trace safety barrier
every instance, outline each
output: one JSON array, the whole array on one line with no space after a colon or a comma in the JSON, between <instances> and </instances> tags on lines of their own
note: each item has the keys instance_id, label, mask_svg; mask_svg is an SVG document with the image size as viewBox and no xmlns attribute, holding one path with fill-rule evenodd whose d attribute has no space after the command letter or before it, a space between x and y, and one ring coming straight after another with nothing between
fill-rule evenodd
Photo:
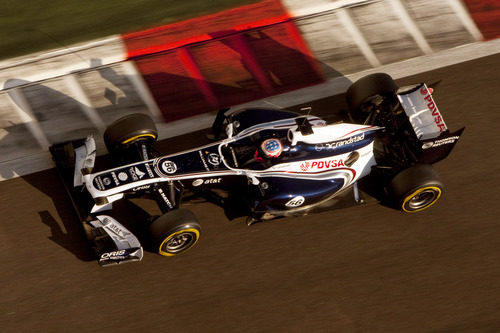
<instances>
[{"instance_id":1,"label":"safety barrier","mask_svg":"<svg viewBox=\"0 0 500 333\"><path fill-rule=\"evenodd\" d=\"M258 99L296 89L324 81L323 75L291 18L278 0L267 0L262 2L203 17L123 36L129 59L133 59L155 99L167 122Z\"/></svg>"},{"instance_id":2,"label":"safety barrier","mask_svg":"<svg viewBox=\"0 0 500 333\"><path fill-rule=\"evenodd\" d=\"M328 79L403 60L440 51L500 35L499 23L490 18L499 12L495 0L464 0L465 5L459 0L434 1L430 0L340 0L332 2L321 0L301 1L297 0L266 0L259 3L183 22L123 36L117 36L68 48L0 62L0 180L51 167L51 162L46 149L51 143L83 136L93 132L98 139L108 123L125 114L139 112L151 114L159 123L162 138L173 134L161 123L166 120L170 122L193 116L202 117L207 112L315 84ZM191 122L184 122L186 132L207 124ZM105 152L102 143L98 143L100 153Z\"/></svg>"}]
</instances>

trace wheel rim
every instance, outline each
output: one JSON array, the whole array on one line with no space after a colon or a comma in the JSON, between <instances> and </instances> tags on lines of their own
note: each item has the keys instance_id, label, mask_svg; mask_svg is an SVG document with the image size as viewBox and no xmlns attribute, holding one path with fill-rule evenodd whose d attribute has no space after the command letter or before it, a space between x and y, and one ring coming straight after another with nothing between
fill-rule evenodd
<instances>
[{"instance_id":1,"label":"wheel rim","mask_svg":"<svg viewBox=\"0 0 500 333\"><path fill-rule=\"evenodd\" d=\"M197 239L197 235L193 232L189 231L181 231L183 232L173 234L165 240L162 244L160 249L160 253L168 254L172 255L177 254L186 250L191 247L195 243Z\"/></svg>"},{"instance_id":2,"label":"wheel rim","mask_svg":"<svg viewBox=\"0 0 500 333\"><path fill-rule=\"evenodd\" d=\"M434 190L428 189L426 190L421 192L410 199L408 203L409 208L413 210L420 209L428 205L432 202L434 201L437 196L437 192Z\"/></svg>"},{"instance_id":3,"label":"wheel rim","mask_svg":"<svg viewBox=\"0 0 500 333\"><path fill-rule=\"evenodd\" d=\"M422 188L416 191L409 196L404 200L403 206L403 210L407 212L415 212L420 211L429 207L435 203L439 198L441 194L441 189L438 187L425 187L427 188Z\"/></svg>"}]
</instances>

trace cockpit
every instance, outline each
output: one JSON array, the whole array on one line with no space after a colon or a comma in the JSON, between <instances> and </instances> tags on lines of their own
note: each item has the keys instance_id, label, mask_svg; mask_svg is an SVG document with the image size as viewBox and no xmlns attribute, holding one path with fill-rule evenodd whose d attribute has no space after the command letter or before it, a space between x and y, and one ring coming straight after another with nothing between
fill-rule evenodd
<instances>
[{"instance_id":1,"label":"cockpit","mask_svg":"<svg viewBox=\"0 0 500 333\"><path fill-rule=\"evenodd\" d=\"M221 151L225 161L230 168L239 169L264 170L278 163L282 162L284 158L290 154L290 144L287 138L287 130L263 130L222 146Z\"/></svg>"}]
</instances>

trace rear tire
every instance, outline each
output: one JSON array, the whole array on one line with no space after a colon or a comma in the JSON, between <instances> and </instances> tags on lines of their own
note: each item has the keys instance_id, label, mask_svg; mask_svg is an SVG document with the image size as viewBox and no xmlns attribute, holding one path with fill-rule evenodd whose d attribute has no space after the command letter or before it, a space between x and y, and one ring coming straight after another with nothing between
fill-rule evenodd
<instances>
[{"instance_id":1,"label":"rear tire","mask_svg":"<svg viewBox=\"0 0 500 333\"><path fill-rule=\"evenodd\" d=\"M346 100L351 114L356 121L362 121L365 117L362 116L363 105L372 101L374 97L378 95L384 98L395 94L399 88L392 78L392 77L384 73L376 73L366 76L353 83L348 89L346 93Z\"/></svg>"},{"instance_id":2,"label":"rear tire","mask_svg":"<svg viewBox=\"0 0 500 333\"><path fill-rule=\"evenodd\" d=\"M158 132L155 123L148 115L142 114L131 114L117 120L108 126L104 134L104 142L109 152L113 152L122 148L126 148L131 144L141 141L155 141L158 137Z\"/></svg>"},{"instance_id":3,"label":"rear tire","mask_svg":"<svg viewBox=\"0 0 500 333\"><path fill-rule=\"evenodd\" d=\"M193 246L198 240L200 236L201 227L193 213L191 211L184 209L177 209L164 214L153 221L149 228L152 249L157 253L164 256L174 256L186 251Z\"/></svg>"},{"instance_id":4,"label":"rear tire","mask_svg":"<svg viewBox=\"0 0 500 333\"><path fill-rule=\"evenodd\" d=\"M442 194L443 189L443 185L439 178L438 174L430 164L417 164L398 173L392 180L389 185L389 192L391 200L395 207L407 213L419 212L435 204Z\"/></svg>"}]
</instances>

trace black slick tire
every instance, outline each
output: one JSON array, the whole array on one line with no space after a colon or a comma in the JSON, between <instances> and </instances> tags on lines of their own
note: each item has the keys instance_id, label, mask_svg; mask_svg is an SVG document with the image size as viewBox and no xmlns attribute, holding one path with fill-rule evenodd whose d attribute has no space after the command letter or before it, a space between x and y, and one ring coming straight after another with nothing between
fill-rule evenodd
<instances>
[{"instance_id":1,"label":"black slick tire","mask_svg":"<svg viewBox=\"0 0 500 333\"><path fill-rule=\"evenodd\" d=\"M174 256L186 251L196 244L200 236L201 227L193 213L191 211L184 209L176 209L165 214L155 219L149 227L149 231L152 250L157 253L163 256Z\"/></svg>"},{"instance_id":2,"label":"black slick tire","mask_svg":"<svg viewBox=\"0 0 500 333\"><path fill-rule=\"evenodd\" d=\"M103 137L106 146L109 152L113 152L120 149L142 140L155 141L158 137L158 132L155 123L148 115L142 114L131 114L117 120L107 127Z\"/></svg>"},{"instance_id":3,"label":"black slick tire","mask_svg":"<svg viewBox=\"0 0 500 333\"><path fill-rule=\"evenodd\" d=\"M361 78L352 84L348 89L346 93L346 101L350 111L354 118L359 118L363 104L369 102L374 96L379 95L383 97L394 95L399 88L390 75L383 73L375 73Z\"/></svg>"},{"instance_id":4,"label":"black slick tire","mask_svg":"<svg viewBox=\"0 0 500 333\"><path fill-rule=\"evenodd\" d=\"M430 164L418 164L402 171L395 176L391 181L388 188L391 201L396 208L408 213L419 212L435 204L440 197L443 191L443 185L439 178L438 174Z\"/></svg>"}]
</instances>

